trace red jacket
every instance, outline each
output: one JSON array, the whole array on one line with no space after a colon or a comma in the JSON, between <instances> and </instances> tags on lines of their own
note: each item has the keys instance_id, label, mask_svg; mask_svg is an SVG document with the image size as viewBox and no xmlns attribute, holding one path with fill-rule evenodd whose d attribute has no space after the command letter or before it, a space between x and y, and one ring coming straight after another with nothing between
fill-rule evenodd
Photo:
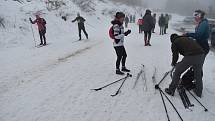
<instances>
[{"instance_id":1,"label":"red jacket","mask_svg":"<svg viewBox=\"0 0 215 121\"><path fill-rule=\"evenodd\" d=\"M38 27L38 30L41 31L46 29L46 23L45 19L41 18L39 18L33 21L30 22L33 24L35 24L36 23Z\"/></svg>"},{"instance_id":2,"label":"red jacket","mask_svg":"<svg viewBox=\"0 0 215 121\"><path fill-rule=\"evenodd\" d=\"M143 19L139 19L137 24L139 25L143 25L143 21L144 23Z\"/></svg>"}]
</instances>

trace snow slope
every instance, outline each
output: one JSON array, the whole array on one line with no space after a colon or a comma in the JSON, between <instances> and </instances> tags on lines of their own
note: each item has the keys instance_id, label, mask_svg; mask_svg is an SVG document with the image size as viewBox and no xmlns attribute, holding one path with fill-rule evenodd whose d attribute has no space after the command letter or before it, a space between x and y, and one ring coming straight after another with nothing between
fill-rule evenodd
<instances>
[{"instance_id":1,"label":"snow slope","mask_svg":"<svg viewBox=\"0 0 215 121\"><path fill-rule=\"evenodd\" d=\"M127 67L132 70L133 77L127 80L124 85L120 94L116 97L109 96L116 91L120 84L117 84L98 92L91 91L90 89L99 87L122 77L114 74L115 60L115 53L113 49L111 40L107 36L111 18L107 15L102 15L101 11L106 4L107 8L114 8L113 3L107 3L98 2L95 15L90 15L82 13L87 19L86 27L91 39L73 43L78 39L76 24L73 24L69 21L65 22L59 17L55 17L60 11L50 12L43 10L43 16L47 21L47 36L48 46L41 48L35 48L32 40L32 36L30 26L28 22L18 21L18 25L23 26L27 29L22 34L19 29L13 29L12 25L5 30L1 30L1 37L0 60L1 69L0 78L0 121L144 121L167 121L159 92L155 91L152 81L152 77L155 66L158 71L156 77L157 82L161 79L164 73L170 69L171 54L170 47L169 35L175 32L171 26L168 35L162 36L158 35L158 26L156 32L152 37L152 47L145 47L143 41L143 35L138 34L138 28L135 23L128 26L132 30L132 34L126 38L125 46L128 54ZM211 121L215 120L215 107L214 103L215 95L214 81L215 67L214 61L215 57L213 52L209 52L204 68L205 73L204 80L204 89L202 101L209 110L206 114L202 107L198 105L193 98L189 96L191 100L195 105L192 112L186 111L183 106L179 98L178 94L170 98L175 104L185 121ZM27 5L23 11L4 15L10 18L15 14L22 19L28 19L26 12L31 11L33 12L44 9L44 4L37 1L39 3ZM132 89L137 74L141 68L141 64L146 65L147 85L148 89L143 91L143 83L140 79L136 88ZM4 9L14 11L23 6L16 3L7 1L8 3L3 1ZM169 104L167 104L171 120L178 121L180 120ZM161 86L164 88L168 86L171 78L167 78ZM174 14L172 22L173 23L182 18ZM78 11L78 8L74 6L71 10L66 10L63 12L74 11ZM35 28L33 25L36 38L38 36ZM15 7L8 8L12 3ZM124 10L124 6L117 8ZM75 18L73 14L70 19Z\"/></svg>"}]
</instances>

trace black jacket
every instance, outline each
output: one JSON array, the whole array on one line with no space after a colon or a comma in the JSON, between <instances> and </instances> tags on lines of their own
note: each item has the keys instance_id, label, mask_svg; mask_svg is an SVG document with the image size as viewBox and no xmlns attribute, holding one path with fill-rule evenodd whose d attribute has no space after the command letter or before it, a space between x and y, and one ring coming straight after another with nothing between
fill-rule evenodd
<instances>
[{"instance_id":1,"label":"black jacket","mask_svg":"<svg viewBox=\"0 0 215 121\"><path fill-rule=\"evenodd\" d=\"M143 18L143 22L144 20L143 25L143 31L151 31L154 27L154 21L152 16L150 15L152 14L146 14Z\"/></svg>"},{"instance_id":2,"label":"black jacket","mask_svg":"<svg viewBox=\"0 0 215 121\"><path fill-rule=\"evenodd\" d=\"M180 36L178 37L172 41L171 50L172 48L172 65L176 65L177 61L178 61L179 55L180 54L184 56L192 56L197 55L204 54L204 50L202 48L196 41L192 39L187 37Z\"/></svg>"},{"instance_id":3,"label":"black jacket","mask_svg":"<svg viewBox=\"0 0 215 121\"><path fill-rule=\"evenodd\" d=\"M78 27L83 28L84 28L84 22L86 21L83 17L79 16L75 18L72 22L78 21L76 22L78 22Z\"/></svg>"}]
</instances>

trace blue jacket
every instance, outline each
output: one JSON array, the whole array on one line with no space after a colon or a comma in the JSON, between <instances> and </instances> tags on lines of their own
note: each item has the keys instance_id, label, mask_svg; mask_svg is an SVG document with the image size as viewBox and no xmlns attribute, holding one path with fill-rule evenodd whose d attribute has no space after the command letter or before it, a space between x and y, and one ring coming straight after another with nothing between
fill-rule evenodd
<instances>
[{"instance_id":1,"label":"blue jacket","mask_svg":"<svg viewBox=\"0 0 215 121\"><path fill-rule=\"evenodd\" d=\"M208 51L209 53L209 46L208 42L209 36L209 26L208 21L207 19L203 19L196 28L195 31L195 33L189 33L185 34L189 37L193 37L192 38L196 39L196 40L205 51L207 55Z\"/></svg>"}]
</instances>

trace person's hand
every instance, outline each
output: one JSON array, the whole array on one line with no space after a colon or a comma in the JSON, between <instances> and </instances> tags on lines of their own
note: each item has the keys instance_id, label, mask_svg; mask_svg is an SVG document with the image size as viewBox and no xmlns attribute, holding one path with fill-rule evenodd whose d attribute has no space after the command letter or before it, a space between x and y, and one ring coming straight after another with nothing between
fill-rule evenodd
<instances>
[{"instance_id":1,"label":"person's hand","mask_svg":"<svg viewBox=\"0 0 215 121\"><path fill-rule=\"evenodd\" d=\"M129 30L125 32L124 35L126 36L130 34L131 32L131 30Z\"/></svg>"},{"instance_id":2,"label":"person's hand","mask_svg":"<svg viewBox=\"0 0 215 121\"><path fill-rule=\"evenodd\" d=\"M29 21L32 21L31 17L30 19L29 17Z\"/></svg>"}]
</instances>

